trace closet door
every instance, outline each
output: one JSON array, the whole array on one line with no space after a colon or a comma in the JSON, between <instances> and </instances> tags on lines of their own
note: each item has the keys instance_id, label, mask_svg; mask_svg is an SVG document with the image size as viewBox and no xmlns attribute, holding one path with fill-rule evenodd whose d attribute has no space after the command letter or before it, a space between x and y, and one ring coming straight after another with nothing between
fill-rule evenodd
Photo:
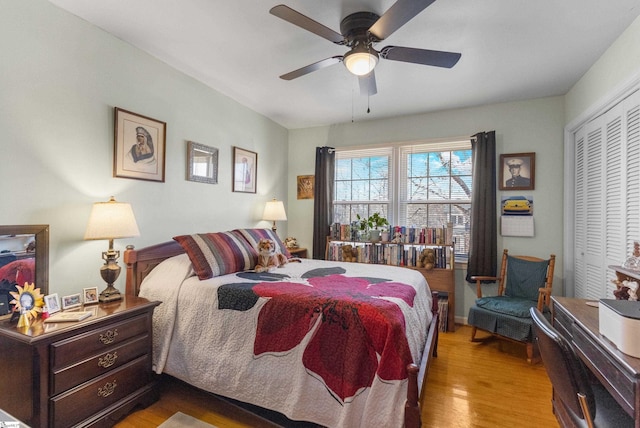
<instances>
[{"instance_id":1,"label":"closet door","mask_svg":"<svg viewBox=\"0 0 640 428\"><path fill-rule=\"evenodd\" d=\"M634 241L640 241L640 93L636 92L606 112L587 123L575 135L575 235L574 239L575 253L575 297L592 299L613 298L614 284L609 280L616 277L608 265L620 265L632 251Z\"/></svg>"}]
</instances>

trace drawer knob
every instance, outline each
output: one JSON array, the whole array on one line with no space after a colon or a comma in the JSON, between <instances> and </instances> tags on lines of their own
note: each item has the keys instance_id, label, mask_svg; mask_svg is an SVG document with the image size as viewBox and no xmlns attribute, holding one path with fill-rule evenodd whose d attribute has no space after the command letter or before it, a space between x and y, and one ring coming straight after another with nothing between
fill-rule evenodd
<instances>
[{"instance_id":1,"label":"drawer knob","mask_svg":"<svg viewBox=\"0 0 640 428\"><path fill-rule=\"evenodd\" d=\"M103 397L107 397L112 394L117 386L116 380L112 381L114 382L108 382L102 387L98 388L98 396Z\"/></svg>"},{"instance_id":2,"label":"drawer knob","mask_svg":"<svg viewBox=\"0 0 640 428\"><path fill-rule=\"evenodd\" d=\"M100 334L99 341L105 345L113 343L118 334L117 329L113 329L115 330L108 330L106 333Z\"/></svg>"},{"instance_id":3,"label":"drawer knob","mask_svg":"<svg viewBox=\"0 0 640 428\"><path fill-rule=\"evenodd\" d=\"M109 353L104 356L99 358L98 365L99 367L106 368L111 367L116 361L118 357L116 352L112 353L114 354Z\"/></svg>"}]
</instances>

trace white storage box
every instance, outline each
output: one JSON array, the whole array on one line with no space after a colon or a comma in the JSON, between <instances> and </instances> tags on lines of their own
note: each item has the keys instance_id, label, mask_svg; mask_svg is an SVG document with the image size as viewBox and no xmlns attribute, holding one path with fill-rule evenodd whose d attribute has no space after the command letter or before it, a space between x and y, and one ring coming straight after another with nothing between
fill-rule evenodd
<instances>
[{"instance_id":1,"label":"white storage box","mask_svg":"<svg viewBox=\"0 0 640 428\"><path fill-rule=\"evenodd\" d=\"M618 349L622 352L633 357L640 358L640 301L615 300L611 299L601 299L599 305L599 333L615 344Z\"/></svg>"}]
</instances>

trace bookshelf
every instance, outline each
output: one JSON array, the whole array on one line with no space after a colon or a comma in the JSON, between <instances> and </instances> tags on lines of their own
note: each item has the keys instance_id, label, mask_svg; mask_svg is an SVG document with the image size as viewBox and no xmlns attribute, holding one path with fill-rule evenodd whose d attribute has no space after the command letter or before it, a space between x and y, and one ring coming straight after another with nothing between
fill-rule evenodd
<instances>
[{"instance_id":1,"label":"bookshelf","mask_svg":"<svg viewBox=\"0 0 640 428\"><path fill-rule=\"evenodd\" d=\"M441 300L447 300L440 305L442 309L441 314L441 331L455 332L455 253L453 244L377 242L342 239L336 239L328 237L326 246L325 259L332 261L342 261L342 246L349 245L356 248L357 254L355 262L360 263L384 264L418 270L426 279L431 290L438 292ZM426 269L419 266L419 256L424 248L433 248L436 254L435 268L431 269Z\"/></svg>"}]
</instances>

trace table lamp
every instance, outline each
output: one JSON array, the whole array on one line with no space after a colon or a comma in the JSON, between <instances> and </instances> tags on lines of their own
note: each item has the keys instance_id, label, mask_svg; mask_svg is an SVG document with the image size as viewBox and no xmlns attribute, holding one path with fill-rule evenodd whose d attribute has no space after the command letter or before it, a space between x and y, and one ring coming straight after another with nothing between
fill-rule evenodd
<instances>
[{"instance_id":1,"label":"table lamp","mask_svg":"<svg viewBox=\"0 0 640 428\"><path fill-rule=\"evenodd\" d=\"M276 221L286 221L287 219L286 213L284 207L283 202L275 199L266 203L263 215L263 220L273 221L272 229L276 234Z\"/></svg>"},{"instance_id":2,"label":"table lamp","mask_svg":"<svg viewBox=\"0 0 640 428\"><path fill-rule=\"evenodd\" d=\"M105 262L100 271L101 276L107 284L107 288L100 293L99 298L99 302L109 302L121 299L121 294L113 285L120 273L121 269L117 262L121 252L113 250L113 239L132 237L140 235L138 227L130 204L118 202L112 196L108 202L100 202L94 203L84 237L85 240L101 240L105 239L109 241L109 246L108 251L102 253L102 257Z\"/></svg>"}]
</instances>

